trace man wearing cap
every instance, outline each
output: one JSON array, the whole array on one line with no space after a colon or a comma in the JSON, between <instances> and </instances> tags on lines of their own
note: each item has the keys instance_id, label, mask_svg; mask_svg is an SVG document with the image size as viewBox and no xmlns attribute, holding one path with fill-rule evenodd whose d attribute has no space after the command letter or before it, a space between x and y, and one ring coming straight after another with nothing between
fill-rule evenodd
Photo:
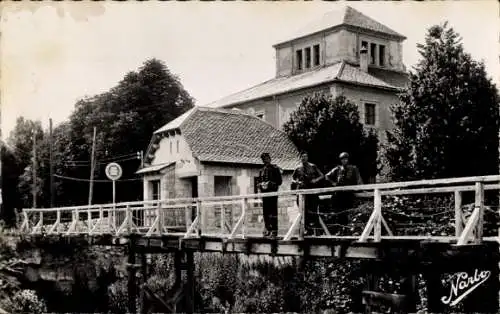
<instances>
[{"instance_id":1,"label":"man wearing cap","mask_svg":"<svg viewBox=\"0 0 500 314\"><path fill-rule=\"evenodd\" d=\"M319 188L319 183L324 177L323 173L320 170L315 164L308 162L308 156L307 152L302 152L300 156L301 156L302 165L295 170L292 176L292 189L310 189ZM305 196L305 213L304 217L305 227L305 235L311 235L314 233L314 229L318 223L318 215L317 210L319 203L317 194L309 194Z\"/></svg>"},{"instance_id":2,"label":"man wearing cap","mask_svg":"<svg viewBox=\"0 0 500 314\"><path fill-rule=\"evenodd\" d=\"M276 165L271 163L271 158L269 153L264 153L260 156L265 166L259 171L258 184L259 190L263 193L276 192L282 183L281 169ZM278 196L272 196L270 197L263 197L262 201L263 203L263 212L265 227L264 236L270 236L274 237L277 236L278 226Z\"/></svg>"},{"instance_id":3,"label":"man wearing cap","mask_svg":"<svg viewBox=\"0 0 500 314\"><path fill-rule=\"evenodd\" d=\"M349 154L346 152L342 152L339 157L341 164L326 174L326 179L331 182L335 186L345 186L363 184L358 168L354 165L349 164ZM354 191L339 191L335 193L334 200L334 205L337 212L337 223L344 226L348 224L348 213L341 213L352 208L354 203Z\"/></svg>"}]
</instances>

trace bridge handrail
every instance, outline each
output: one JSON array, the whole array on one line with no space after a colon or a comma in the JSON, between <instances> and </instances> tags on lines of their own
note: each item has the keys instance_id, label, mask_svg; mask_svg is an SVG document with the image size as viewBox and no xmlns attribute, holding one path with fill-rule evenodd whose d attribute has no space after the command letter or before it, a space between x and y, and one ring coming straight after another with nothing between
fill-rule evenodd
<instances>
[{"instance_id":1,"label":"bridge handrail","mask_svg":"<svg viewBox=\"0 0 500 314\"><path fill-rule=\"evenodd\" d=\"M107 209L108 208L127 206L143 206L151 204L170 204L174 203L183 206L190 205L185 203L228 201L234 201L249 198L258 198L272 196L289 196L315 194L324 194L342 191L350 191L359 192L369 190L380 190L382 195L401 194L406 194L410 189L398 191L397 189L416 187L468 183L475 183L479 182L484 183L500 182L500 175L491 175L489 176L479 176L437 179L429 180L408 181L357 185L334 187L312 189L290 190L255 194L205 197L193 198L176 198L157 200L152 200L101 204L73 206L53 208L27 208L22 210L26 212L46 212L76 210L98 210L102 207ZM452 187L443 187L442 192L455 191L458 189L473 190L474 187L454 186ZM357 193L361 197L369 197L373 196L373 192L369 193ZM386 190L396 190L393 194ZM421 193L426 193L425 187ZM489 189L496 189L496 187L492 187Z\"/></svg>"}]
</instances>

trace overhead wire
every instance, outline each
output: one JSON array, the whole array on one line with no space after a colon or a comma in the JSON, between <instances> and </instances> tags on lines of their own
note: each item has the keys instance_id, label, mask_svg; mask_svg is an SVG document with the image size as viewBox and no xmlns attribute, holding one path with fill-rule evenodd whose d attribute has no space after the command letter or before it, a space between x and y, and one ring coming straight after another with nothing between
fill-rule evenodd
<instances>
[{"instance_id":1,"label":"overhead wire","mask_svg":"<svg viewBox=\"0 0 500 314\"><path fill-rule=\"evenodd\" d=\"M84 182L90 182L90 180L88 179L65 176L54 174L54 178L55 177L62 179L77 181ZM133 178L129 179L122 179L116 180L117 182L136 181L143 181L143 179L141 178ZM97 182L113 182L110 180L95 179L92 181Z\"/></svg>"}]
</instances>

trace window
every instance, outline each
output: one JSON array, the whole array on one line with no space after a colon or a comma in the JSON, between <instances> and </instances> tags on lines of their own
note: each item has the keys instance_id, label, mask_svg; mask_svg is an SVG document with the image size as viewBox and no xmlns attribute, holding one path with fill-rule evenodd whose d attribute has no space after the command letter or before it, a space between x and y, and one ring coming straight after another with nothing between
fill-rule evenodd
<instances>
[{"instance_id":1,"label":"window","mask_svg":"<svg viewBox=\"0 0 500 314\"><path fill-rule=\"evenodd\" d=\"M160 200L161 198L161 191L160 186L161 188L160 180L152 180L154 181L150 181L151 189L151 199L154 200Z\"/></svg>"},{"instance_id":2,"label":"window","mask_svg":"<svg viewBox=\"0 0 500 314\"><path fill-rule=\"evenodd\" d=\"M263 111L259 111L261 112L258 112L254 115L258 118L264 120L265 116L265 112Z\"/></svg>"},{"instance_id":3,"label":"window","mask_svg":"<svg viewBox=\"0 0 500 314\"><path fill-rule=\"evenodd\" d=\"M173 144L171 140L170 142L170 154L174 153L173 152Z\"/></svg>"},{"instance_id":4,"label":"window","mask_svg":"<svg viewBox=\"0 0 500 314\"><path fill-rule=\"evenodd\" d=\"M376 47L377 45L373 43L371 43L370 46L370 64L375 64L376 62Z\"/></svg>"},{"instance_id":5,"label":"window","mask_svg":"<svg viewBox=\"0 0 500 314\"><path fill-rule=\"evenodd\" d=\"M305 68L310 68L311 66L311 49L312 48L308 47L306 48L305 49L305 62L306 60Z\"/></svg>"},{"instance_id":6,"label":"window","mask_svg":"<svg viewBox=\"0 0 500 314\"><path fill-rule=\"evenodd\" d=\"M302 50L297 50L296 53L296 66L297 70L302 70Z\"/></svg>"},{"instance_id":7,"label":"window","mask_svg":"<svg viewBox=\"0 0 500 314\"><path fill-rule=\"evenodd\" d=\"M361 42L361 46L363 49L363 47L367 49L368 49L368 42L364 41Z\"/></svg>"},{"instance_id":8,"label":"window","mask_svg":"<svg viewBox=\"0 0 500 314\"><path fill-rule=\"evenodd\" d=\"M313 48L314 66L319 66L320 64L320 46L318 45L314 45Z\"/></svg>"},{"instance_id":9,"label":"window","mask_svg":"<svg viewBox=\"0 0 500 314\"><path fill-rule=\"evenodd\" d=\"M384 66L385 64L385 46L383 45L379 45L379 66Z\"/></svg>"},{"instance_id":10,"label":"window","mask_svg":"<svg viewBox=\"0 0 500 314\"><path fill-rule=\"evenodd\" d=\"M178 154L179 152L179 140L177 140L176 143L176 148Z\"/></svg>"},{"instance_id":11,"label":"window","mask_svg":"<svg viewBox=\"0 0 500 314\"><path fill-rule=\"evenodd\" d=\"M372 103L365 103L365 124L368 125L374 126L376 123L376 105Z\"/></svg>"}]
</instances>

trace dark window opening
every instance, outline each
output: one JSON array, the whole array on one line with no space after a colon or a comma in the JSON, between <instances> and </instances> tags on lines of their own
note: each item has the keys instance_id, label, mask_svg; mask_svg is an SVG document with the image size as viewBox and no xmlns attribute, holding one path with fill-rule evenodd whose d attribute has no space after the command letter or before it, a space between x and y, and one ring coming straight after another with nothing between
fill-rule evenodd
<instances>
[{"instance_id":1,"label":"dark window opening","mask_svg":"<svg viewBox=\"0 0 500 314\"><path fill-rule=\"evenodd\" d=\"M370 49L370 64L375 64L376 60L376 44L372 43L371 42Z\"/></svg>"},{"instance_id":2,"label":"dark window opening","mask_svg":"<svg viewBox=\"0 0 500 314\"><path fill-rule=\"evenodd\" d=\"M375 125L376 121L376 105L371 103L366 103L365 106L365 124L368 125Z\"/></svg>"},{"instance_id":3,"label":"dark window opening","mask_svg":"<svg viewBox=\"0 0 500 314\"><path fill-rule=\"evenodd\" d=\"M160 180L153 180L152 182L151 180L152 196L152 200L160 200L161 198L161 191L160 186L161 188Z\"/></svg>"},{"instance_id":4,"label":"dark window opening","mask_svg":"<svg viewBox=\"0 0 500 314\"><path fill-rule=\"evenodd\" d=\"M302 70L302 50L297 50L296 53L296 64L297 70Z\"/></svg>"},{"instance_id":5,"label":"dark window opening","mask_svg":"<svg viewBox=\"0 0 500 314\"><path fill-rule=\"evenodd\" d=\"M380 66L384 66L385 64L385 47L384 45L380 45L379 48L379 64Z\"/></svg>"},{"instance_id":6,"label":"dark window opening","mask_svg":"<svg viewBox=\"0 0 500 314\"><path fill-rule=\"evenodd\" d=\"M362 41L361 44L361 48L363 48L363 47L368 49L368 43L366 41Z\"/></svg>"},{"instance_id":7,"label":"dark window opening","mask_svg":"<svg viewBox=\"0 0 500 314\"><path fill-rule=\"evenodd\" d=\"M311 49L312 48L309 47L305 48L305 56L306 62L305 66L306 68L310 68L311 66Z\"/></svg>"},{"instance_id":8,"label":"dark window opening","mask_svg":"<svg viewBox=\"0 0 500 314\"><path fill-rule=\"evenodd\" d=\"M313 46L314 62L314 66L319 66L320 64L320 47L319 45L315 45Z\"/></svg>"}]
</instances>

